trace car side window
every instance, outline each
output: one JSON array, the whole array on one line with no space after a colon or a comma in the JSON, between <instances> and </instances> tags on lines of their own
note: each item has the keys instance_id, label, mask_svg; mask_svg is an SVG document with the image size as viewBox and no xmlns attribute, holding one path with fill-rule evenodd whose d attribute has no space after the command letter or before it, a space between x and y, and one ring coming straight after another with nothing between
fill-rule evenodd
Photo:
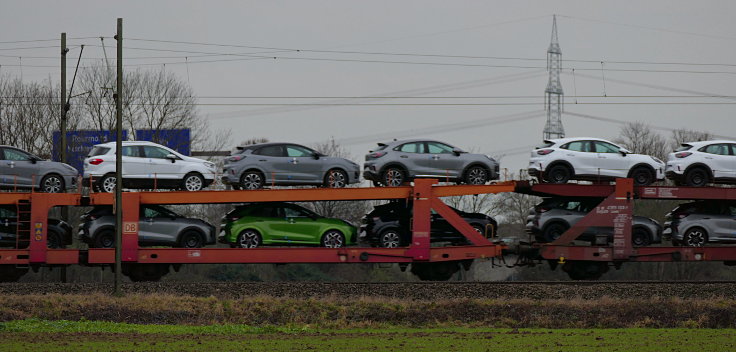
<instances>
[{"instance_id":1,"label":"car side window","mask_svg":"<svg viewBox=\"0 0 736 352\"><path fill-rule=\"evenodd\" d=\"M122 150L122 154L123 156L132 157L142 157L141 152L139 146L124 146Z\"/></svg>"},{"instance_id":2,"label":"car side window","mask_svg":"<svg viewBox=\"0 0 736 352\"><path fill-rule=\"evenodd\" d=\"M589 141L575 141L569 143L562 147L562 149L566 149L571 151L586 152L591 152L590 145Z\"/></svg>"},{"instance_id":3,"label":"car side window","mask_svg":"<svg viewBox=\"0 0 736 352\"><path fill-rule=\"evenodd\" d=\"M580 202L568 202L564 209L573 211L574 210L578 210L581 204Z\"/></svg>"},{"instance_id":4,"label":"car side window","mask_svg":"<svg viewBox=\"0 0 736 352\"><path fill-rule=\"evenodd\" d=\"M285 207L283 208L285 216L285 217L289 218L290 217L308 217L309 214L303 211L302 209L290 207Z\"/></svg>"},{"instance_id":5,"label":"car side window","mask_svg":"<svg viewBox=\"0 0 736 352\"><path fill-rule=\"evenodd\" d=\"M595 148L597 153L618 153L620 149L620 148L612 144L605 142L600 141L596 141L594 142Z\"/></svg>"},{"instance_id":6,"label":"car side window","mask_svg":"<svg viewBox=\"0 0 736 352\"><path fill-rule=\"evenodd\" d=\"M306 148L300 146L292 145L288 145L287 147L286 145L287 156L290 157L311 157L314 152Z\"/></svg>"},{"instance_id":7,"label":"car side window","mask_svg":"<svg viewBox=\"0 0 736 352\"><path fill-rule=\"evenodd\" d=\"M8 148L4 148L4 160L21 161L27 161L31 159L30 155L26 153L19 150Z\"/></svg>"},{"instance_id":8,"label":"car side window","mask_svg":"<svg viewBox=\"0 0 736 352\"><path fill-rule=\"evenodd\" d=\"M419 142L414 142L410 143L406 143L400 146L399 146L397 150L402 152L409 153L423 153L423 143Z\"/></svg>"},{"instance_id":9,"label":"car side window","mask_svg":"<svg viewBox=\"0 0 736 352\"><path fill-rule=\"evenodd\" d=\"M143 146L146 157L150 158L161 159L165 159L168 154L173 154L168 151L162 148L157 147L153 146Z\"/></svg>"},{"instance_id":10,"label":"car side window","mask_svg":"<svg viewBox=\"0 0 736 352\"><path fill-rule=\"evenodd\" d=\"M736 205L731 205L727 207L727 212L732 216L736 216Z\"/></svg>"},{"instance_id":11,"label":"car side window","mask_svg":"<svg viewBox=\"0 0 736 352\"><path fill-rule=\"evenodd\" d=\"M276 157L280 157L284 156L283 149L284 148L280 145L274 145L270 146L266 146L254 151L253 154L259 155Z\"/></svg>"},{"instance_id":12,"label":"car side window","mask_svg":"<svg viewBox=\"0 0 736 352\"><path fill-rule=\"evenodd\" d=\"M427 142L427 145L428 153L433 154L451 154L453 150L454 149L450 146L442 143L434 142Z\"/></svg>"},{"instance_id":13,"label":"car side window","mask_svg":"<svg viewBox=\"0 0 736 352\"><path fill-rule=\"evenodd\" d=\"M12 210L7 208L0 208L0 218L12 218L16 217L16 215L15 211Z\"/></svg>"},{"instance_id":14,"label":"car side window","mask_svg":"<svg viewBox=\"0 0 736 352\"><path fill-rule=\"evenodd\" d=\"M275 217L274 207L270 206L262 206L254 209L250 211L249 216L258 217Z\"/></svg>"},{"instance_id":15,"label":"car side window","mask_svg":"<svg viewBox=\"0 0 736 352\"><path fill-rule=\"evenodd\" d=\"M144 207L143 210L143 214L142 214L144 218L151 218L160 217L161 215L157 210L152 208L146 207Z\"/></svg>"},{"instance_id":16,"label":"car side window","mask_svg":"<svg viewBox=\"0 0 736 352\"><path fill-rule=\"evenodd\" d=\"M701 151L705 152L706 153L720 155L730 155L729 145L727 144L711 144L701 149Z\"/></svg>"}]
</instances>

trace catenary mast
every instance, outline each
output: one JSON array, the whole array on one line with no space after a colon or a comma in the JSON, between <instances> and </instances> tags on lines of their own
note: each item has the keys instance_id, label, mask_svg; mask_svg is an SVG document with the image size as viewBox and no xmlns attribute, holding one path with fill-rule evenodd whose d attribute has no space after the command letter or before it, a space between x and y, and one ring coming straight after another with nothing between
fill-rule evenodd
<instances>
[{"instance_id":1,"label":"catenary mast","mask_svg":"<svg viewBox=\"0 0 736 352\"><path fill-rule=\"evenodd\" d=\"M561 62L561 51L558 40L556 20L556 16L553 16L553 24L551 42L547 52L547 68L549 72L549 79L548 84L545 90L545 106L547 113L547 120L544 128L543 135L543 139L550 139L563 138L565 134L561 119L563 103L563 90L560 82Z\"/></svg>"}]
</instances>

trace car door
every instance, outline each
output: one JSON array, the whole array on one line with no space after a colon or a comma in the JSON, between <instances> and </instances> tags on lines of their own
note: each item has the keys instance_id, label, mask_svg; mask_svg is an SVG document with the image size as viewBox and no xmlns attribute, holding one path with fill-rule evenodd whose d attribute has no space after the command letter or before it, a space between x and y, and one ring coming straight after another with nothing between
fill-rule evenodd
<instances>
[{"instance_id":1,"label":"car door","mask_svg":"<svg viewBox=\"0 0 736 352\"><path fill-rule=\"evenodd\" d=\"M3 160L1 161L4 166L3 175L6 184L10 186L19 186L28 187L34 184L39 184L41 175L38 164L32 155L16 148L4 147L3 150Z\"/></svg>"},{"instance_id":2,"label":"car door","mask_svg":"<svg viewBox=\"0 0 736 352\"><path fill-rule=\"evenodd\" d=\"M394 148L393 151L396 155L395 159L406 167L411 175L429 175L429 171L431 160L430 156L425 151L425 143L420 141L418 142L413 142L405 143Z\"/></svg>"},{"instance_id":3,"label":"car door","mask_svg":"<svg viewBox=\"0 0 736 352\"><path fill-rule=\"evenodd\" d=\"M167 157L171 152L161 147L145 145L147 146L142 146L145 158L148 163L148 170L147 177L151 179L180 179L184 177L180 169L181 169L182 163L175 160L169 159Z\"/></svg>"},{"instance_id":4,"label":"car door","mask_svg":"<svg viewBox=\"0 0 736 352\"><path fill-rule=\"evenodd\" d=\"M309 211L303 208L293 204L288 204L283 207L284 214L287 224L285 227L287 229L288 237L291 242L304 243L315 243L320 241L321 233L320 234L321 223L316 215Z\"/></svg>"},{"instance_id":5,"label":"car door","mask_svg":"<svg viewBox=\"0 0 736 352\"><path fill-rule=\"evenodd\" d=\"M736 157L731 154L731 146L726 143L720 143L716 144L710 144L700 149L704 154L704 158L706 163L711 169L715 178L733 178L736 174Z\"/></svg>"},{"instance_id":6,"label":"car door","mask_svg":"<svg viewBox=\"0 0 736 352\"><path fill-rule=\"evenodd\" d=\"M459 176L462 171L463 165L463 159L458 155L453 152L454 147L443 143L430 141L426 143L427 147L427 151L430 155L430 174L442 177L446 177L455 178Z\"/></svg>"},{"instance_id":7,"label":"car door","mask_svg":"<svg viewBox=\"0 0 736 352\"><path fill-rule=\"evenodd\" d=\"M254 157L254 163L264 171L267 175L265 175L266 179L280 183L288 183L293 182L293 177L291 174L291 168L290 159L286 157L285 151L283 145L277 144L279 145L267 145L253 151L252 154Z\"/></svg>"},{"instance_id":8,"label":"car door","mask_svg":"<svg viewBox=\"0 0 736 352\"><path fill-rule=\"evenodd\" d=\"M591 141L583 140L579 141L572 141L560 147L563 153L563 160L568 162L573 166L575 175L598 175L598 158L593 148Z\"/></svg>"},{"instance_id":9,"label":"car door","mask_svg":"<svg viewBox=\"0 0 736 352\"><path fill-rule=\"evenodd\" d=\"M149 164L148 160L144 156L141 146L132 146L123 146L122 151L123 179L141 179L148 178Z\"/></svg>"},{"instance_id":10,"label":"car door","mask_svg":"<svg viewBox=\"0 0 736 352\"><path fill-rule=\"evenodd\" d=\"M139 242L158 243L171 243L176 241L183 224L180 216L163 207L155 205L145 205L141 207L139 223Z\"/></svg>"},{"instance_id":11,"label":"car door","mask_svg":"<svg viewBox=\"0 0 736 352\"><path fill-rule=\"evenodd\" d=\"M286 154L290 161L290 169L293 176L294 180L300 183L322 183L322 166L324 162L324 159L315 159L313 150L299 145L287 144L285 147Z\"/></svg>"},{"instance_id":12,"label":"car door","mask_svg":"<svg viewBox=\"0 0 736 352\"><path fill-rule=\"evenodd\" d=\"M630 165L630 158L620 153L620 149L618 146L602 141L592 141L597 155L597 166L602 176L617 177L626 177L632 165Z\"/></svg>"},{"instance_id":13,"label":"car door","mask_svg":"<svg viewBox=\"0 0 736 352\"><path fill-rule=\"evenodd\" d=\"M728 235L727 233L728 238L733 239L731 240L736 239L736 203L727 203L726 205L726 209L729 220L728 231Z\"/></svg>"}]
</instances>

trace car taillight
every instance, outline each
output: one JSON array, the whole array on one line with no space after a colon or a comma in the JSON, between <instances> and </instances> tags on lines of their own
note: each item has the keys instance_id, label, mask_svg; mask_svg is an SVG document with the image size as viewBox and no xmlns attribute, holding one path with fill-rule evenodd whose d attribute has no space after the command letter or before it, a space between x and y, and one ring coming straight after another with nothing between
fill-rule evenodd
<instances>
[{"instance_id":1,"label":"car taillight","mask_svg":"<svg viewBox=\"0 0 736 352\"><path fill-rule=\"evenodd\" d=\"M688 213L677 213L679 214L675 214L675 218L680 219L687 217L690 214Z\"/></svg>"},{"instance_id":2,"label":"car taillight","mask_svg":"<svg viewBox=\"0 0 736 352\"><path fill-rule=\"evenodd\" d=\"M684 158L689 156L693 154L690 152L680 152L675 154L675 157L680 158Z\"/></svg>"},{"instance_id":3,"label":"car taillight","mask_svg":"<svg viewBox=\"0 0 736 352\"><path fill-rule=\"evenodd\" d=\"M387 154L387 152L374 152L370 154L370 157L375 158L379 158Z\"/></svg>"},{"instance_id":4,"label":"car taillight","mask_svg":"<svg viewBox=\"0 0 736 352\"><path fill-rule=\"evenodd\" d=\"M551 208L540 207L536 209L538 213L543 213L549 211L550 209Z\"/></svg>"},{"instance_id":5,"label":"car taillight","mask_svg":"<svg viewBox=\"0 0 736 352\"><path fill-rule=\"evenodd\" d=\"M244 159L244 156L238 155L234 156L233 156L229 158L229 161L234 162Z\"/></svg>"},{"instance_id":6,"label":"car taillight","mask_svg":"<svg viewBox=\"0 0 736 352\"><path fill-rule=\"evenodd\" d=\"M238 216L231 216L226 219L230 221L235 221L239 220L240 217Z\"/></svg>"},{"instance_id":7,"label":"car taillight","mask_svg":"<svg viewBox=\"0 0 736 352\"><path fill-rule=\"evenodd\" d=\"M91 159L90 161L89 159L89 164L96 165L102 164L101 163L105 160L101 159Z\"/></svg>"},{"instance_id":8,"label":"car taillight","mask_svg":"<svg viewBox=\"0 0 736 352\"><path fill-rule=\"evenodd\" d=\"M549 149L539 149L541 150L537 150L537 154L540 155L546 155L551 153L555 150Z\"/></svg>"}]
</instances>

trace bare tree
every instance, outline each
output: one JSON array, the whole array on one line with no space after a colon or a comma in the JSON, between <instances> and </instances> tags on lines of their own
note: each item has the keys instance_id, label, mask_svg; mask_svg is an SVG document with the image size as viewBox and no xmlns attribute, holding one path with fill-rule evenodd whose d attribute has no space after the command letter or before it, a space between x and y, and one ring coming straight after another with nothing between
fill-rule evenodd
<instances>
[{"instance_id":1,"label":"bare tree","mask_svg":"<svg viewBox=\"0 0 736 352\"><path fill-rule=\"evenodd\" d=\"M693 130L681 129L677 129L672 132L672 138L670 142L670 149L673 150L680 146L683 143L701 141L709 140L713 136L708 132L699 131Z\"/></svg>"},{"instance_id":2,"label":"bare tree","mask_svg":"<svg viewBox=\"0 0 736 352\"><path fill-rule=\"evenodd\" d=\"M670 150L668 141L647 125L640 122L628 123L621 128L619 136L616 140L617 143L621 144L635 153L650 155L663 160L665 159Z\"/></svg>"}]
</instances>

